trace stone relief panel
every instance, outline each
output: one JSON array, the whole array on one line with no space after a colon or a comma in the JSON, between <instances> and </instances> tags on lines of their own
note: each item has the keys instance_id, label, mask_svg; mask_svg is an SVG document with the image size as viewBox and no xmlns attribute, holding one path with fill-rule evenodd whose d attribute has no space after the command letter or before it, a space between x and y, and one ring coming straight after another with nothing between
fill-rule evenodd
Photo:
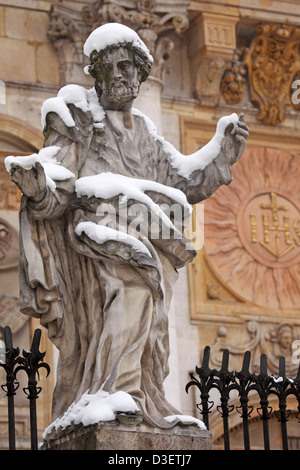
<instances>
[{"instance_id":1,"label":"stone relief panel","mask_svg":"<svg viewBox=\"0 0 300 470\"><path fill-rule=\"evenodd\" d=\"M19 251L19 237L15 227L7 219L16 219L15 214L10 211L6 211L0 210L0 330L5 326L10 326L13 334L18 332L29 319L25 316L20 314L19 305L19 292L18 273ZM3 331L0 331L0 340L2 337Z\"/></svg>"},{"instance_id":2,"label":"stone relief panel","mask_svg":"<svg viewBox=\"0 0 300 470\"><path fill-rule=\"evenodd\" d=\"M300 176L300 158L272 148L249 148L233 170L233 182L227 187L222 188L205 203L205 252L207 261L217 276L240 300L269 309L298 310L300 305L300 287L299 283L300 271L300 192L298 183Z\"/></svg>"},{"instance_id":3,"label":"stone relief panel","mask_svg":"<svg viewBox=\"0 0 300 470\"><path fill-rule=\"evenodd\" d=\"M245 351L250 351L251 355L250 370L254 373L259 373L260 369L260 355L266 353L269 373L278 376L279 372L279 357L285 357L286 373L291 378L295 378L297 374L299 366L299 358L293 344L295 340L299 340L300 334L300 329L289 323L271 324L263 324L256 321L248 321L244 327L237 332L227 326L223 325L217 329L216 338L211 347L210 363L212 367L220 369L222 362L223 350L228 349L230 353L231 368L237 370L241 369L243 358ZM237 334L240 338L237 342Z\"/></svg>"}]
</instances>

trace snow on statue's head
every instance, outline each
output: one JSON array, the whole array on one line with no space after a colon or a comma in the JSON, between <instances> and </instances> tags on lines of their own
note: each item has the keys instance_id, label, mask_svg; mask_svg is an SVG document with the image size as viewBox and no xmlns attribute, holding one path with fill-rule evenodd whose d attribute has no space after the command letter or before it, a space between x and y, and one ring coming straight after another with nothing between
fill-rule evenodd
<instances>
[{"instance_id":1,"label":"snow on statue's head","mask_svg":"<svg viewBox=\"0 0 300 470\"><path fill-rule=\"evenodd\" d=\"M108 50L116 49L123 47L132 52L134 62L139 70L139 76L140 82L145 81L150 73L153 61L153 59L147 47L134 30L124 25L117 23L108 23L99 27L92 32L87 39L84 45L84 54L90 58L90 64L84 68L85 73L90 74L93 78L97 78L99 71L102 67L102 63L103 57Z\"/></svg>"}]
</instances>

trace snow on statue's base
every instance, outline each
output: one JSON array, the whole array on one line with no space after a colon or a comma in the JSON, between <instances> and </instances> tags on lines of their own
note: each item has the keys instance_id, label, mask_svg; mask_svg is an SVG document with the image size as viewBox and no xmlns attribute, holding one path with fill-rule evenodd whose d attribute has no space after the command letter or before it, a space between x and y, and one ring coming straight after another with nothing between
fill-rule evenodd
<instances>
[{"instance_id":1,"label":"snow on statue's base","mask_svg":"<svg viewBox=\"0 0 300 470\"><path fill-rule=\"evenodd\" d=\"M180 419L179 423L168 429L153 427L143 422L142 415L133 399L124 392L117 392L111 395L101 390L96 395L84 394L78 403L71 405L63 417L55 421L44 432L44 439L43 450L177 450L208 450L212 448L211 433L207 431L203 423L195 418L183 415L170 416L164 419L170 423L176 419Z\"/></svg>"},{"instance_id":2,"label":"snow on statue's base","mask_svg":"<svg viewBox=\"0 0 300 470\"><path fill-rule=\"evenodd\" d=\"M201 429L195 424L184 425L178 424L171 428L167 429L161 429L156 427L152 427L143 422L134 419L129 415L118 415L114 421L108 421L86 426L73 424L69 426L64 430L59 430L54 433L48 434L40 450L120 450L152 450L156 451L163 450L212 450L212 436L209 431Z\"/></svg>"}]
</instances>

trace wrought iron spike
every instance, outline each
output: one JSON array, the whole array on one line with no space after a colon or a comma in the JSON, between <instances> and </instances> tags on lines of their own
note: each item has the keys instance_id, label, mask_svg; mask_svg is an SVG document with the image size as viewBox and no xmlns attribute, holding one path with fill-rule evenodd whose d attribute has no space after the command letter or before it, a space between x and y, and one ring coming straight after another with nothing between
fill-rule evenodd
<instances>
[{"instance_id":1,"label":"wrought iron spike","mask_svg":"<svg viewBox=\"0 0 300 470\"><path fill-rule=\"evenodd\" d=\"M221 371L224 372L229 372L228 368L229 362L229 350L227 349L226 348L223 352L222 362Z\"/></svg>"},{"instance_id":2,"label":"wrought iron spike","mask_svg":"<svg viewBox=\"0 0 300 470\"><path fill-rule=\"evenodd\" d=\"M249 373L250 361L251 357L251 353L250 351L246 351L244 355L244 358L241 372L244 374L248 374Z\"/></svg>"},{"instance_id":3,"label":"wrought iron spike","mask_svg":"<svg viewBox=\"0 0 300 470\"><path fill-rule=\"evenodd\" d=\"M260 374L263 375L267 375L267 356L264 354L262 354L260 360Z\"/></svg>"},{"instance_id":4,"label":"wrought iron spike","mask_svg":"<svg viewBox=\"0 0 300 470\"><path fill-rule=\"evenodd\" d=\"M204 350L202 363L202 367L205 369L209 369L209 365L210 351L210 347L208 346L206 346Z\"/></svg>"},{"instance_id":5,"label":"wrought iron spike","mask_svg":"<svg viewBox=\"0 0 300 470\"><path fill-rule=\"evenodd\" d=\"M9 326L5 326L4 331L4 341L7 349L13 349L12 335L11 328Z\"/></svg>"},{"instance_id":6,"label":"wrought iron spike","mask_svg":"<svg viewBox=\"0 0 300 470\"><path fill-rule=\"evenodd\" d=\"M279 377L282 377L284 381L285 377L286 379L285 374L285 358L282 356L280 356L279 361Z\"/></svg>"}]
</instances>

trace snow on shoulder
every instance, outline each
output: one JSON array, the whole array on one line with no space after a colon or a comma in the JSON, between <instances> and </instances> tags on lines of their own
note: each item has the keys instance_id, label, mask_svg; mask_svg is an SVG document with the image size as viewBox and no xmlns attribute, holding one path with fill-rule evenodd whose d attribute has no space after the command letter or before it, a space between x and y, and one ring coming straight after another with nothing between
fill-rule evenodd
<instances>
[{"instance_id":1,"label":"snow on shoulder","mask_svg":"<svg viewBox=\"0 0 300 470\"><path fill-rule=\"evenodd\" d=\"M128 27L124 25L117 23L108 23L99 27L92 32L87 39L84 45L84 54L89 57L94 50L98 52L105 49L107 47L115 44L130 43L135 47L141 50L148 58L153 63L153 58L149 52L148 48L146 46L135 31Z\"/></svg>"},{"instance_id":2,"label":"snow on shoulder","mask_svg":"<svg viewBox=\"0 0 300 470\"><path fill-rule=\"evenodd\" d=\"M84 112L90 111L93 117L95 128L101 128L104 126L105 112L100 104L95 88L86 89L81 86L73 84L70 84L60 89L56 97L47 99L43 104L41 110L42 126L45 127L47 114L51 112L57 113L67 127L75 127L75 122L71 114L68 104L72 104Z\"/></svg>"}]
</instances>

